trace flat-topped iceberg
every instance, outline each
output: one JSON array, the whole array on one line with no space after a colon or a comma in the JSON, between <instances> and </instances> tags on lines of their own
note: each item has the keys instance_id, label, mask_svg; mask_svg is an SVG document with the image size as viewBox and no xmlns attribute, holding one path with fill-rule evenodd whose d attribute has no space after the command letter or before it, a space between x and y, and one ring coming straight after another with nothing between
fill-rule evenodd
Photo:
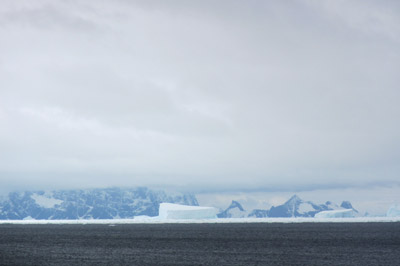
<instances>
[{"instance_id":1,"label":"flat-topped iceberg","mask_svg":"<svg viewBox=\"0 0 400 266\"><path fill-rule=\"evenodd\" d=\"M355 214L353 210L351 209L341 209L339 210L323 211L316 214L315 213L315 218L351 218L355 217Z\"/></svg>"},{"instance_id":2,"label":"flat-topped iceberg","mask_svg":"<svg viewBox=\"0 0 400 266\"><path fill-rule=\"evenodd\" d=\"M392 205L388 210L386 216L389 217L400 217L400 205L394 204L396 205Z\"/></svg>"},{"instance_id":3,"label":"flat-topped iceberg","mask_svg":"<svg viewBox=\"0 0 400 266\"><path fill-rule=\"evenodd\" d=\"M212 219L217 218L217 209L213 207L190 206L177 204L167 203L161 203L159 210L159 218L162 219Z\"/></svg>"}]
</instances>

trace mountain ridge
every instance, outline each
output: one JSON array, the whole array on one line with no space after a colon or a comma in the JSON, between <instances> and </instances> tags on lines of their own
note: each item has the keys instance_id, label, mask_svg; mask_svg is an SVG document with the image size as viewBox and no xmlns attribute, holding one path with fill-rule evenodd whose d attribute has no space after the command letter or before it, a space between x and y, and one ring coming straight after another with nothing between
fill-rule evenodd
<instances>
[{"instance_id":1,"label":"mountain ridge","mask_svg":"<svg viewBox=\"0 0 400 266\"><path fill-rule=\"evenodd\" d=\"M230 206L226 209L218 214L218 218L237 218L238 216L231 213L238 206L240 206L242 214L248 214L245 216L250 217L262 218L269 217L277 218L280 217L314 217L318 213L322 211L345 209L351 209L357 213L359 212L353 208L352 204L348 201L343 201L340 206L328 200L325 204L316 204L311 201L305 201L295 194L291 197L284 203L277 206L273 206L269 209L254 209L248 212L241 206L239 202L233 200Z\"/></svg>"},{"instance_id":2,"label":"mountain ridge","mask_svg":"<svg viewBox=\"0 0 400 266\"><path fill-rule=\"evenodd\" d=\"M97 189L75 190L35 191L13 192L0 202L0 219L12 220L27 219L100 219L127 218L131 218L142 215L153 216L158 216L159 203L166 202L198 206L198 202L195 196L191 194L173 193L167 193L161 190L152 190L145 187L138 187L136 188L111 188Z\"/></svg>"},{"instance_id":3,"label":"mountain ridge","mask_svg":"<svg viewBox=\"0 0 400 266\"><path fill-rule=\"evenodd\" d=\"M154 190L146 187L126 188L108 188L42 191L33 191L15 192L9 193L8 197L3 197L0 201L0 219L5 220L11 220L34 219L40 220L65 219L118 219L133 218L136 216L158 216L159 207L160 203L171 203L196 206L199 205L195 195L176 192L167 192L163 190ZM311 201L305 201L295 194L291 197L283 204L266 209L259 209L247 210L241 205L239 201L233 200L226 210L221 210L217 215L218 218L240 218L253 217L257 218L274 217L314 217L316 213L330 210L351 209L358 213L349 201L343 201L340 206L327 200L324 204L316 204Z\"/></svg>"},{"instance_id":4,"label":"mountain ridge","mask_svg":"<svg viewBox=\"0 0 400 266\"><path fill-rule=\"evenodd\" d=\"M242 218L247 216L247 213L240 203L238 201L232 200L232 201L229 207L223 211L217 214L217 217L220 218Z\"/></svg>"}]
</instances>

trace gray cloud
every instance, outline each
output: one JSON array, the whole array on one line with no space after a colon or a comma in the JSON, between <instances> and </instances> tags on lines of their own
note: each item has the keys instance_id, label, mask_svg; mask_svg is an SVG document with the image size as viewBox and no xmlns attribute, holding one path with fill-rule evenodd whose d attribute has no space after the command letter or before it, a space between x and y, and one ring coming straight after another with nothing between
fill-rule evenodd
<instances>
[{"instance_id":1,"label":"gray cloud","mask_svg":"<svg viewBox=\"0 0 400 266\"><path fill-rule=\"evenodd\" d=\"M308 187L318 184L322 187L339 184L389 183L398 180L400 152L399 100L400 8L396 1L293 1L289 2L193 1L2 1L0 18L0 179L14 187L37 184L56 186L162 185L211 188Z\"/></svg>"}]
</instances>

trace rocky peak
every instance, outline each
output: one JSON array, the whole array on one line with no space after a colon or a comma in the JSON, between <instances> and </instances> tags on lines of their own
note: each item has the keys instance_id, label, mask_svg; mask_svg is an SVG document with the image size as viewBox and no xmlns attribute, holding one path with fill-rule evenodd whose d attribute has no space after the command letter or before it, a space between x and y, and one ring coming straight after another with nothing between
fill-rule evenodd
<instances>
[{"instance_id":1,"label":"rocky peak","mask_svg":"<svg viewBox=\"0 0 400 266\"><path fill-rule=\"evenodd\" d=\"M352 204L348 201L343 201L340 206L341 207L347 209L353 209Z\"/></svg>"},{"instance_id":2,"label":"rocky peak","mask_svg":"<svg viewBox=\"0 0 400 266\"><path fill-rule=\"evenodd\" d=\"M237 208L241 211L245 211L241 204L238 202L234 200L233 199L229 207L228 208L228 209L232 209Z\"/></svg>"}]
</instances>

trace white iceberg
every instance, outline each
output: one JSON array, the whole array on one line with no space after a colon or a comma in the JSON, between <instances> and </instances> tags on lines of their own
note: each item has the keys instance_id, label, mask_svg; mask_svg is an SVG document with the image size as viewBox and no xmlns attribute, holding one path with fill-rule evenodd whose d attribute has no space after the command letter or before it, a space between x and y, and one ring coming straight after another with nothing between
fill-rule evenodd
<instances>
[{"instance_id":1,"label":"white iceberg","mask_svg":"<svg viewBox=\"0 0 400 266\"><path fill-rule=\"evenodd\" d=\"M400 217L400 205L396 204L394 205L392 205L388 210L386 214L387 217Z\"/></svg>"},{"instance_id":2,"label":"white iceberg","mask_svg":"<svg viewBox=\"0 0 400 266\"><path fill-rule=\"evenodd\" d=\"M341 209L339 210L323 211L316 214L315 215L314 217L317 218L354 218L355 216L355 212L351 209Z\"/></svg>"},{"instance_id":3,"label":"white iceberg","mask_svg":"<svg viewBox=\"0 0 400 266\"><path fill-rule=\"evenodd\" d=\"M217 209L213 207L209 207L191 206L183 205L168 203L161 203L159 210L159 218L162 219L212 219L217 218Z\"/></svg>"}]
</instances>

